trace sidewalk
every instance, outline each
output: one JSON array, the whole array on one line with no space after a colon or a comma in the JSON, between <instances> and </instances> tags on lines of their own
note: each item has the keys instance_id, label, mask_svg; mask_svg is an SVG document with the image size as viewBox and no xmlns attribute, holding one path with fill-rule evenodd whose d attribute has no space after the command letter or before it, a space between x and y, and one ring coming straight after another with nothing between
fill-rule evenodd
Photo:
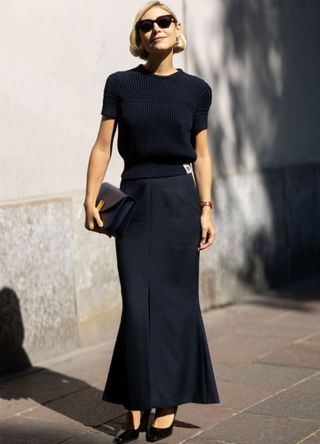
<instances>
[{"instance_id":1,"label":"sidewalk","mask_svg":"<svg viewBox=\"0 0 320 444\"><path fill-rule=\"evenodd\" d=\"M282 291L272 291L259 295L250 295L244 303L209 311L203 314L216 380L221 400L221 404L188 404L180 405L177 413L173 435L161 443L216 444L320 444L320 276L295 285ZM123 407L101 401L101 396L110 362L114 341L77 351L71 354L41 364L26 372L0 378L0 444L55 444L59 443L76 444L95 444L112 442L114 434L124 420L125 411ZM145 434L141 433L138 442L145 442Z\"/></svg>"}]
</instances>

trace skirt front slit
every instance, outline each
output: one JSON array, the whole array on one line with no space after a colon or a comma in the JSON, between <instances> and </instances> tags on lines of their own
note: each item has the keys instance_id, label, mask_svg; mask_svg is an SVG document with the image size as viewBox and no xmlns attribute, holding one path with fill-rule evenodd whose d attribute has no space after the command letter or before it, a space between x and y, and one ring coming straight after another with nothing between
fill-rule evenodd
<instances>
[{"instance_id":1,"label":"skirt front slit","mask_svg":"<svg viewBox=\"0 0 320 444\"><path fill-rule=\"evenodd\" d=\"M119 404L130 410L142 410L158 407L167 407L189 402L194 403L220 403L199 302L199 253L198 248L201 238L201 226L200 221L201 211L198 194L192 174L185 174L175 176L131 179L122 179L120 189L136 197L136 207L122 238L115 240L117 262L122 298L122 314L102 400Z\"/></svg>"}]
</instances>

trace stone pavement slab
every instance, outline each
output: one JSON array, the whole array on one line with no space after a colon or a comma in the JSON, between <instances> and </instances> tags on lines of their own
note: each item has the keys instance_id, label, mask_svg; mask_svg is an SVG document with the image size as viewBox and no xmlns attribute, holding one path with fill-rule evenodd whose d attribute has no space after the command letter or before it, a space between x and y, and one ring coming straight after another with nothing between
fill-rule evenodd
<instances>
[{"instance_id":1,"label":"stone pavement slab","mask_svg":"<svg viewBox=\"0 0 320 444\"><path fill-rule=\"evenodd\" d=\"M17 416L15 416L0 422L0 442L7 444L46 444L44 443L53 444L63 442L67 439L72 437L84 430L84 426L78 423L74 424L67 424L63 422L57 422L42 420L38 420Z\"/></svg>"},{"instance_id":2,"label":"stone pavement slab","mask_svg":"<svg viewBox=\"0 0 320 444\"><path fill-rule=\"evenodd\" d=\"M203 317L221 404L181 404L178 409L173 435L161 442L169 444L191 443L214 444L320 444L320 276L281 289L269 291L262 294L249 294L243 302L204 312ZM123 406L105 402L101 400L115 339L113 341L77 350L66 355L42 362L27 371L5 375L0 378L0 443L9 444L63 444L96 444L112 442L116 432L123 422L126 412ZM145 434L141 433L136 443L145 442Z\"/></svg>"},{"instance_id":3,"label":"stone pavement slab","mask_svg":"<svg viewBox=\"0 0 320 444\"><path fill-rule=\"evenodd\" d=\"M284 418L276 416L270 416L244 413L221 423L215 427L203 432L201 435L187 441L189 443L210 444L214 443L225 444L283 444L294 443L298 444L303 438L319 428L320 422L309 421L305 421L294 418Z\"/></svg>"},{"instance_id":4,"label":"stone pavement slab","mask_svg":"<svg viewBox=\"0 0 320 444\"><path fill-rule=\"evenodd\" d=\"M266 354L263 357L259 358L259 362L264 362L282 365L297 366L315 369L320 369L320 343L316 342L309 342L308 340L304 340L304 341L292 343L286 346L279 349Z\"/></svg>"},{"instance_id":5,"label":"stone pavement slab","mask_svg":"<svg viewBox=\"0 0 320 444\"><path fill-rule=\"evenodd\" d=\"M316 373L318 374L312 375L293 384L275 394L271 397L257 404L246 410L247 413L253 413L286 417L308 419L320 422L320 372Z\"/></svg>"}]
</instances>

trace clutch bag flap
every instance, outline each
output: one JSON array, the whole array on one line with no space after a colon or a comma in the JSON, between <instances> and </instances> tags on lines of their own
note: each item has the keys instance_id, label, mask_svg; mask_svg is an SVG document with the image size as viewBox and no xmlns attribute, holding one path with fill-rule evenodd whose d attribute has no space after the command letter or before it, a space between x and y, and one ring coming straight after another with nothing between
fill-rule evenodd
<instances>
[{"instance_id":1,"label":"clutch bag flap","mask_svg":"<svg viewBox=\"0 0 320 444\"><path fill-rule=\"evenodd\" d=\"M135 201L134 200L133 196L129 196L117 187L110 183L105 182L101 184L101 185L96 201L96 206L100 212L104 213L103 212L110 209L121 201L125 199L131 200Z\"/></svg>"},{"instance_id":2,"label":"clutch bag flap","mask_svg":"<svg viewBox=\"0 0 320 444\"><path fill-rule=\"evenodd\" d=\"M103 227L99 227L95 221L94 224L94 231L101 233L103 233L117 237L121 237L131 218L136 201L134 197L125 193L120 189L109 183L105 182L101 184L101 186L96 201L96 207L98 210L103 223Z\"/></svg>"}]
</instances>

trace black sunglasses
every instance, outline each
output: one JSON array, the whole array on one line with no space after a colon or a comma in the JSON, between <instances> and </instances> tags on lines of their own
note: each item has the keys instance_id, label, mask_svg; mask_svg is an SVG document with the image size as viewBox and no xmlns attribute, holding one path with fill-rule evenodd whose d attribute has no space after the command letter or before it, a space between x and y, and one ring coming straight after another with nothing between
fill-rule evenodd
<instances>
[{"instance_id":1,"label":"black sunglasses","mask_svg":"<svg viewBox=\"0 0 320 444\"><path fill-rule=\"evenodd\" d=\"M176 22L175 18L171 15L163 15L154 20L148 19L140 20L136 22L136 28L141 30L143 32L148 32L152 30L153 28L153 24L156 22L158 26L162 29L167 28L169 27L172 21Z\"/></svg>"}]
</instances>

